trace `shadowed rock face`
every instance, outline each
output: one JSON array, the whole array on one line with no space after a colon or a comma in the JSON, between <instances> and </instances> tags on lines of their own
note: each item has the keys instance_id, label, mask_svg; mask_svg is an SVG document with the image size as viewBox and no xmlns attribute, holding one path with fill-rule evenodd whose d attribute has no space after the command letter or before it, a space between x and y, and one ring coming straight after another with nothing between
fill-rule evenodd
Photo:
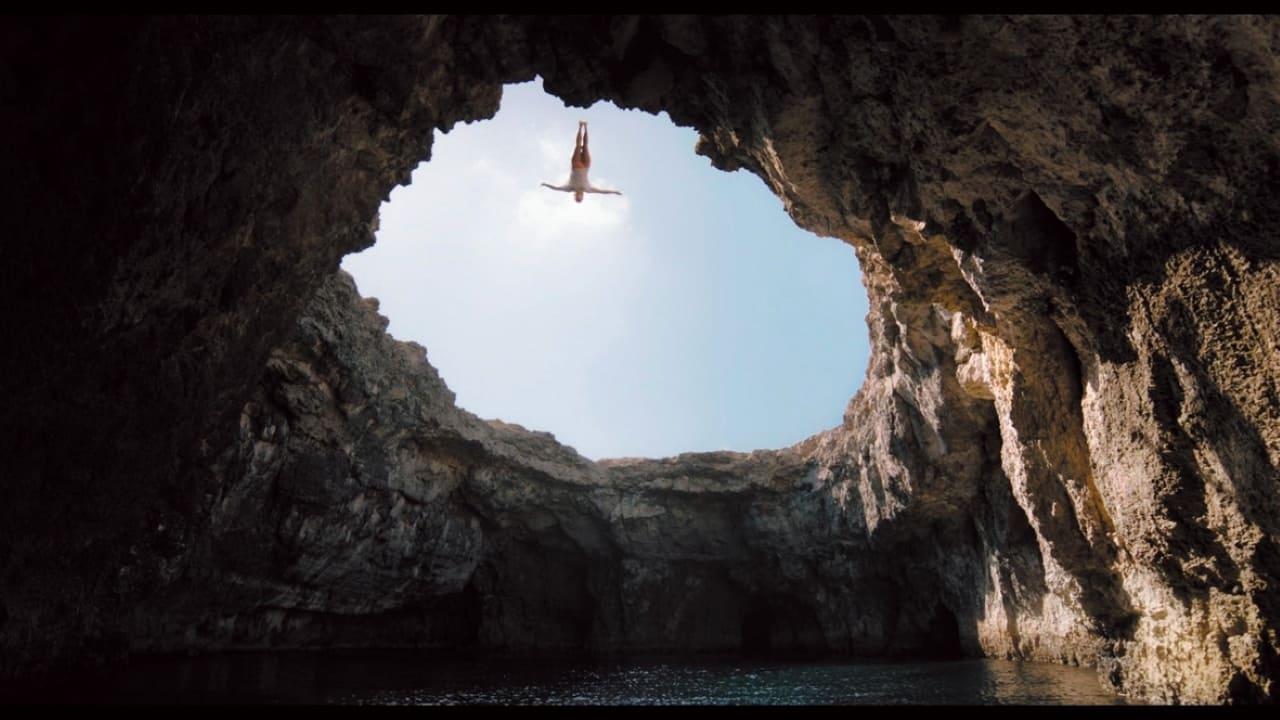
<instances>
[{"instance_id":1,"label":"shadowed rock face","mask_svg":"<svg viewBox=\"0 0 1280 720\"><path fill-rule=\"evenodd\" d=\"M467 646L507 651L820 650L872 654L970 653L1097 665L1103 680L1134 696L1187 703L1278 699L1277 621L1280 617L1280 262L1278 21L1274 18L617 18L149 19L17 21L0 29L0 121L15 177L3 215L8 248L0 310L10 347L0 358L7 400L0 417L7 467L0 495L0 664L8 674L150 649L366 645ZM746 168L765 180L800 226L854 245L870 297L871 366L841 425L785 450L590 463L545 434L476 419L458 408L419 347L387 338L384 322L336 268L342 255L370 245L379 202L429 153L432 128L493 116L503 84L541 74L549 91L576 105L602 99L669 115L703 134L697 150L722 169Z\"/></svg>"}]
</instances>

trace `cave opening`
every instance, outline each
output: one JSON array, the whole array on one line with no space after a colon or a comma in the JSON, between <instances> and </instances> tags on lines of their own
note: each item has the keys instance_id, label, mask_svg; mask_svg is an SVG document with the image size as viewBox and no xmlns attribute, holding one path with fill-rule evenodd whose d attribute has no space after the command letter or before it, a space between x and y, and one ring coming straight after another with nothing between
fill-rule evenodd
<instances>
[{"instance_id":1,"label":"cave opening","mask_svg":"<svg viewBox=\"0 0 1280 720\"><path fill-rule=\"evenodd\" d=\"M964 656L960 636L959 623L954 613L942 603L938 603L935 608L933 616L930 621L927 634L929 644L924 655L932 659L943 660L959 659Z\"/></svg>"},{"instance_id":2,"label":"cave opening","mask_svg":"<svg viewBox=\"0 0 1280 720\"><path fill-rule=\"evenodd\" d=\"M464 410L549 432L588 458L672 456L683 452L784 447L839 424L846 404L861 384L868 360L867 297L853 248L837 239L819 237L796 226L768 186L746 170L724 173L693 152L698 133L667 118L599 102L586 109L567 107L535 82L506 86L497 116L437 134L431 155L382 207L375 246L343 260L363 296L377 298L394 337L420 343ZM592 185L622 190L623 196L587 195L584 202L539 185L565 183L578 119L589 122Z\"/></svg>"},{"instance_id":3,"label":"cave opening","mask_svg":"<svg viewBox=\"0 0 1280 720\"><path fill-rule=\"evenodd\" d=\"M765 605L751 609L744 617L742 623L742 653L749 656L768 655L773 649L773 632L776 619L773 612Z\"/></svg>"}]
</instances>

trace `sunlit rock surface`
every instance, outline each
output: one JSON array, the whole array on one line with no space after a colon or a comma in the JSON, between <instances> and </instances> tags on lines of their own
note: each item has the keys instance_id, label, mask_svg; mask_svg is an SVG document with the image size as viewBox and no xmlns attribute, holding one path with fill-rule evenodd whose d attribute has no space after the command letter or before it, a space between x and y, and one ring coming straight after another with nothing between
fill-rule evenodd
<instances>
[{"instance_id":1,"label":"sunlit rock surface","mask_svg":"<svg viewBox=\"0 0 1280 720\"><path fill-rule=\"evenodd\" d=\"M1275 188L1280 187L1279 22L1275 17L1037 18L282 18L29 20L0 27L0 119L16 184L5 197L9 262L0 285L6 400L0 424L8 465L0 496L0 665L10 675L149 649L408 644L532 651L675 649L817 649L868 654L958 651L1098 666L1101 680L1137 697L1184 702L1277 700L1280 572L1280 271ZM871 367L841 426L785 450L592 464L543 435L464 414L418 349L389 341L375 313L335 271L342 255L370 244L379 203L429 151L431 128L493 116L502 84L535 76L565 101L662 110L703 133L698 150L723 169L746 168L763 178L801 226L855 246L870 298Z\"/></svg>"}]
</instances>

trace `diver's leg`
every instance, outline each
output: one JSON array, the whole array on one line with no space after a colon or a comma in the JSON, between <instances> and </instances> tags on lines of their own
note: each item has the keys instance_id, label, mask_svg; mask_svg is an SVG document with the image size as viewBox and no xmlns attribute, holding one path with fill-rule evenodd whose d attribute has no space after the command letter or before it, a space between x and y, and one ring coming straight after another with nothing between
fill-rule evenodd
<instances>
[{"instance_id":1,"label":"diver's leg","mask_svg":"<svg viewBox=\"0 0 1280 720\"><path fill-rule=\"evenodd\" d=\"M586 124L585 122L581 122L582 139L581 140L581 159L583 167L589 168L591 163L588 147L588 136Z\"/></svg>"},{"instance_id":2,"label":"diver's leg","mask_svg":"<svg viewBox=\"0 0 1280 720\"><path fill-rule=\"evenodd\" d=\"M575 169L586 166L583 162L582 158L583 148L583 139L584 127L580 121L578 130L575 139L575 146L571 162L571 168Z\"/></svg>"}]
</instances>

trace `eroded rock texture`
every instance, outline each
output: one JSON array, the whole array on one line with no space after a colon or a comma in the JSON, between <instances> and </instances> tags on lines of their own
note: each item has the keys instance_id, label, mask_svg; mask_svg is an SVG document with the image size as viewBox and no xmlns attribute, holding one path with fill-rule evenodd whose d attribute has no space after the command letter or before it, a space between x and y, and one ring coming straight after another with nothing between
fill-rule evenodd
<instances>
[{"instance_id":1,"label":"eroded rock texture","mask_svg":"<svg viewBox=\"0 0 1280 720\"><path fill-rule=\"evenodd\" d=\"M139 649L297 645L465 645L510 651L783 648L886 654L941 650L1098 665L1101 679L1134 696L1187 703L1278 699L1278 482L1280 471L1280 245L1275 238L1280 180L1280 22L1273 18L1041 18L649 18L139 19L8 23L1 29L0 122L18 183L6 197L9 253L0 312L11 340L0 369L8 387L0 427L10 461L0 500L0 645L8 673ZM533 78L567 101L662 110L703 133L698 150L720 167L759 174L802 227L852 243L864 269L874 357L841 426L783 451L589 463L543 434L475 419L459 409L418 348L389 340L373 310L335 270L341 255L369 245L378 203L429 151L430 129L494 114L502 83Z\"/></svg>"}]
</instances>

